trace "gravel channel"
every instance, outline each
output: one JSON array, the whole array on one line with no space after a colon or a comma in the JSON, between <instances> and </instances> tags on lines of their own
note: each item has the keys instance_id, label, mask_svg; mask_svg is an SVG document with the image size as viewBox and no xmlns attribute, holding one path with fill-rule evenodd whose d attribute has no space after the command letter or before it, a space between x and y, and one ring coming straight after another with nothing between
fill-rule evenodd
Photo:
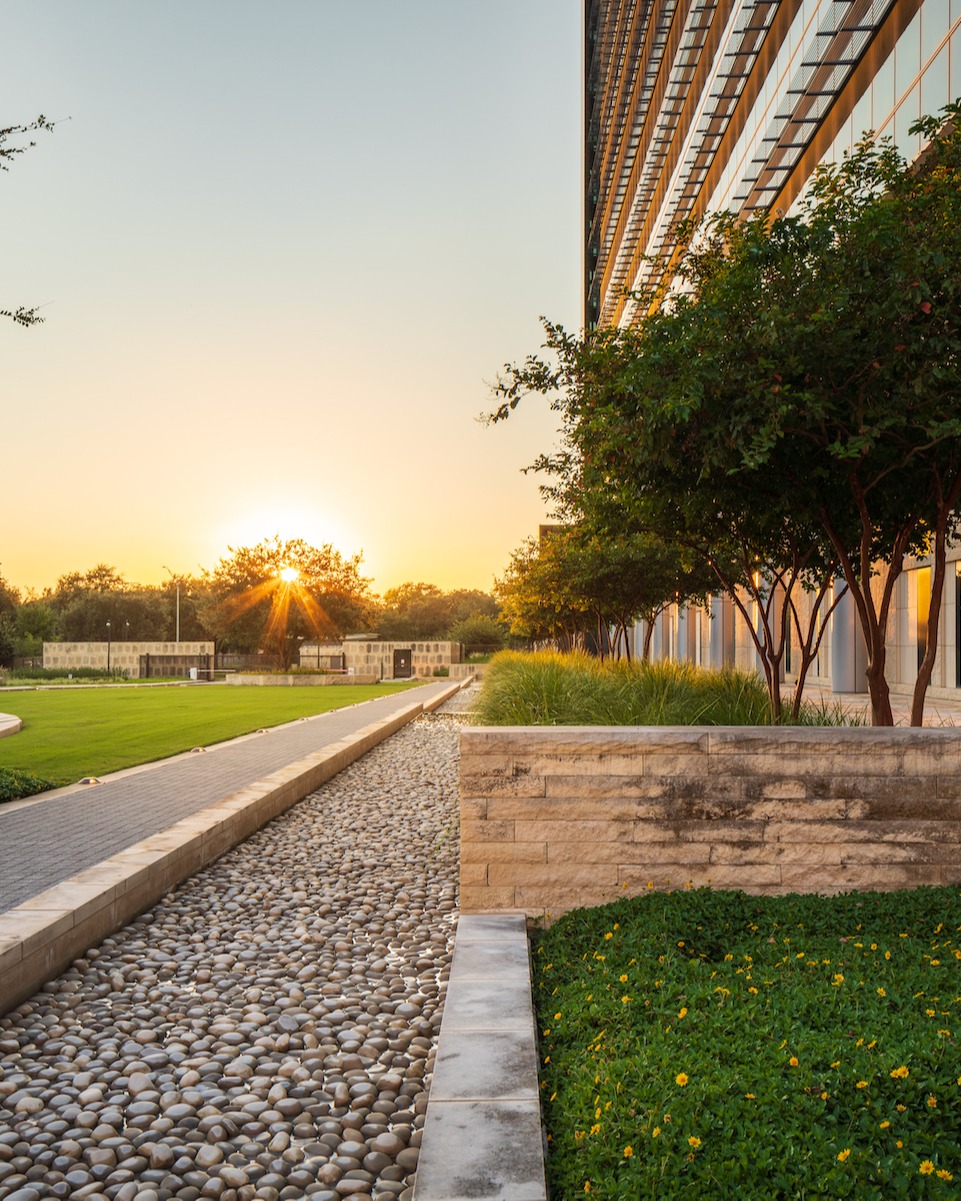
<instances>
[{"instance_id":1,"label":"gravel channel","mask_svg":"<svg viewBox=\"0 0 961 1201\"><path fill-rule=\"evenodd\" d=\"M407 727L84 957L0 1022L0 1200L37 1201L44 1197L160 1201L167 1198L272 1201L309 1196L321 1201L410 1201L453 942L457 880L457 736L462 717L447 707Z\"/></svg>"}]
</instances>

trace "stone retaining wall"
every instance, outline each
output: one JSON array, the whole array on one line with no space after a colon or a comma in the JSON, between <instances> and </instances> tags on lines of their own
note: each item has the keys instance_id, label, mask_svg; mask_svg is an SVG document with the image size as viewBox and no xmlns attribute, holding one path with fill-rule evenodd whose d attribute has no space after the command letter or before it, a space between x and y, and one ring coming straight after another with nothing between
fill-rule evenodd
<instances>
[{"instance_id":1,"label":"stone retaining wall","mask_svg":"<svg viewBox=\"0 0 961 1201\"><path fill-rule=\"evenodd\" d=\"M763 893L867 891L961 882L961 731L950 729L798 729L724 728L474 727L461 735L461 907L463 912L521 910L530 915L559 914L575 906L600 904L650 889L703 886Z\"/></svg>"}]
</instances>

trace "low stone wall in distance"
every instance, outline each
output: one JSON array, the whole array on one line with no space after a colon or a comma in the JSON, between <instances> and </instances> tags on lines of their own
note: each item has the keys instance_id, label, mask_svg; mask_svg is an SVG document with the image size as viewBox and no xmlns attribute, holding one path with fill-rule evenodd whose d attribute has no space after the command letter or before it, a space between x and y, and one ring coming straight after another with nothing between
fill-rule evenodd
<instances>
[{"instance_id":1,"label":"low stone wall in distance","mask_svg":"<svg viewBox=\"0 0 961 1201\"><path fill-rule=\"evenodd\" d=\"M953 729L722 728L474 727L461 734L461 908L464 913L519 909L532 916L558 915L574 907L600 904L652 888L711 887L762 893L869 891L961 882L961 731Z\"/></svg>"},{"instance_id":2,"label":"low stone wall in distance","mask_svg":"<svg viewBox=\"0 0 961 1201\"><path fill-rule=\"evenodd\" d=\"M372 684L379 682L379 677L375 675L317 674L244 673L235 672L226 674L226 682L231 685L256 686L322 686Z\"/></svg>"}]
</instances>

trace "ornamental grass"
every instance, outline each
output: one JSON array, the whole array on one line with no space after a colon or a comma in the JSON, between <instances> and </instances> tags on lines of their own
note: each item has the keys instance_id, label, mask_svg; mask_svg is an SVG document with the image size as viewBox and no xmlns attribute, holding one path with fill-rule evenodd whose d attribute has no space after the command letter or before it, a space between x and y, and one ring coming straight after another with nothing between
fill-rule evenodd
<instances>
[{"instance_id":1,"label":"ornamental grass","mask_svg":"<svg viewBox=\"0 0 961 1201\"><path fill-rule=\"evenodd\" d=\"M647 895L568 914L534 938L533 950L534 999L540 1038L542 1104L548 1139L548 1177L553 1201L590 1197L621 1201L649 1198L834 1199L957 1198L961 1184L961 891L956 887L893 893L768 897L700 889Z\"/></svg>"},{"instance_id":2,"label":"ornamental grass","mask_svg":"<svg viewBox=\"0 0 961 1201\"><path fill-rule=\"evenodd\" d=\"M487 669L473 713L474 720L481 725L770 725L770 710L766 686L760 675L731 668L707 669L686 662L602 661L581 652L561 653L550 651L527 653L506 651L498 654ZM838 725L845 719L838 705L804 705L797 724ZM784 722L790 719L785 705Z\"/></svg>"}]
</instances>

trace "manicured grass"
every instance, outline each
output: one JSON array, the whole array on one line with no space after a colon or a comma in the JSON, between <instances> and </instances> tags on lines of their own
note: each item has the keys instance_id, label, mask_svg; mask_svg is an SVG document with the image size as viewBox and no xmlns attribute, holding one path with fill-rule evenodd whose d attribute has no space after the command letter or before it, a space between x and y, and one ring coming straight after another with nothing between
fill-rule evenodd
<instances>
[{"instance_id":1,"label":"manicured grass","mask_svg":"<svg viewBox=\"0 0 961 1201\"><path fill-rule=\"evenodd\" d=\"M208 745L256 730L349 705L417 685L390 684L295 688L204 686L86 688L0 694L0 708L23 719L22 732L0 740L0 767L32 772L58 784L73 782L85 776L96 776L175 754L199 745Z\"/></svg>"},{"instance_id":2,"label":"manicured grass","mask_svg":"<svg viewBox=\"0 0 961 1201\"><path fill-rule=\"evenodd\" d=\"M730 668L708 670L689 663L602 661L579 652L564 654L553 652L525 653L506 651L496 655L483 679L481 692L472 715L477 724L488 725L770 725L770 711L765 684L759 675ZM839 707L804 705L798 724L838 725L844 720Z\"/></svg>"},{"instance_id":3,"label":"manicured grass","mask_svg":"<svg viewBox=\"0 0 961 1201\"><path fill-rule=\"evenodd\" d=\"M534 998L540 1034L542 1104L548 1135L548 1175L554 1201L591 1197L620 1201L734 1197L762 1201L784 1198L956 1198L961 1180L961 894L956 886L895 893L773 897L703 890L651 894L569 914L534 939Z\"/></svg>"}]
</instances>

